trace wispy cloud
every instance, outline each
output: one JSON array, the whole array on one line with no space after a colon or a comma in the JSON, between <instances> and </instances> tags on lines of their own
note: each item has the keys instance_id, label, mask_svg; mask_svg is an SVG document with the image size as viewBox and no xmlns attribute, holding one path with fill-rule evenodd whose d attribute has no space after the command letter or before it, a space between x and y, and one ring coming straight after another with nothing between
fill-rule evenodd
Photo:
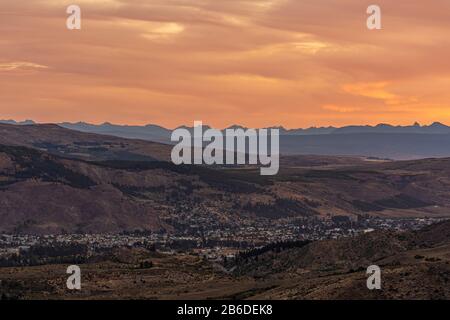
<instances>
[{"instance_id":1,"label":"wispy cloud","mask_svg":"<svg viewBox=\"0 0 450 320\"><path fill-rule=\"evenodd\" d=\"M65 28L66 7L74 2L69 0L3 1L0 27L2 34L0 41L0 107L5 116L28 118L43 121L72 121L111 122L136 124L154 122L173 127L200 119L216 126L224 126L238 122L248 126L269 126L275 123L289 127L388 122L406 124L412 120L450 122L450 61L449 21L450 0L434 0L426 4L421 0L410 0L407 5L400 1L378 0L383 16L383 31L368 31L366 27L366 6L359 0L323 0L319 1L271 0L83 0L75 1L82 9L82 30L73 33Z\"/></svg>"},{"instance_id":2,"label":"wispy cloud","mask_svg":"<svg viewBox=\"0 0 450 320\"><path fill-rule=\"evenodd\" d=\"M341 106L335 105L329 104L331 105L325 105L321 107L325 110L332 111L340 113L349 113L359 111L362 109L357 107Z\"/></svg>"},{"instance_id":3,"label":"wispy cloud","mask_svg":"<svg viewBox=\"0 0 450 320\"><path fill-rule=\"evenodd\" d=\"M45 69L49 68L46 66L30 62L3 62L5 63L0 63L0 71L4 71L25 70L31 70L41 69Z\"/></svg>"},{"instance_id":4,"label":"wispy cloud","mask_svg":"<svg viewBox=\"0 0 450 320\"><path fill-rule=\"evenodd\" d=\"M366 97L387 101L391 100L398 99L398 96L388 91L387 86L390 84L387 82L373 82L369 83L363 83L347 84L342 87L347 92L351 94L360 95Z\"/></svg>"}]
</instances>

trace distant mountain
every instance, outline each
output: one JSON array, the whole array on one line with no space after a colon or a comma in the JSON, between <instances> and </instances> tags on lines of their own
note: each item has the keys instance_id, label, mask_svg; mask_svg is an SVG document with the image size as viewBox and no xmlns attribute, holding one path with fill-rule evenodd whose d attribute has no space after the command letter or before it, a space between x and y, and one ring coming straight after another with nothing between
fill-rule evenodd
<instances>
[{"instance_id":1,"label":"distant mountain","mask_svg":"<svg viewBox=\"0 0 450 320\"><path fill-rule=\"evenodd\" d=\"M434 122L434 123L428 126L421 126L417 123L411 126L394 126L387 124L379 124L375 126L348 126L340 128L333 130L332 134L362 133L394 133L403 134L407 133L422 134L450 134L450 127L438 122Z\"/></svg>"},{"instance_id":2,"label":"distant mountain","mask_svg":"<svg viewBox=\"0 0 450 320\"><path fill-rule=\"evenodd\" d=\"M34 121L30 120L20 121L22 122L17 122L14 120L0 120L0 123L5 124L22 125L28 125L37 124Z\"/></svg>"},{"instance_id":3,"label":"distant mountain","mask_svg":"<svg viewBox=\"0 0 450 320\"><path fill-rule=\"evenodd\" d=\"M139 139L165 143L169 142L170 138L171 130L156 125L134 126L128 126L116 125L108 123L104 123L100 125L95 125L83 122L73 123L64 122L59 124L62 127L73 130L92 133L103 134L115 136L132 139Z\"/></svg>"},{"instance_id":4,"label":"distant mountain","mask_svg":"<svg viewBox=\"0 0 450 320\"><path fill-rule=\"evenodd\" d=\"M417 123L410 126L394 126L386 124L381 124L374 126L347 126L339 128L331 127L326 127L302 129L292 129L288 130L282 127L272 127L280 129L280 153L286 155L306 155L310 154L321 155L340 155L361 156L404 160L437 157L450 157L450 127L440 123L436 122L430 125L421 126ZM101 125L93 125L80 123L76 124L64 123L60 126L75 130L112 135L128 138L135 138L171 144L170 138L171 130L156 125L138 126L123 126L106 123ZM234 124L231 129L246 128ZM191 131L192 127L184 127ZM204 130L210 127L206 126Z\"/></svg>"},{"instance_id":5,"label":"distant mountain","mask_svg":"<svg viewBox=\"0 0 450 320\"><path fill-rule=\"evenodd\" d=\"M274 127L268 127L279 129L281 135L322 135L337 134L360 133L400 133L431 134L450 134L450 127L438 122L428 125L421 126L417 122L409 126L394 126L387 124L379 124L375 126L360 126L356 125L340 127L340 128L330 126L328 127L316 127L292 129L286 129L282 126ZM156 125L151 124L142 126L117 125L106 123L99 125L88 124L83 122L75 123L65 123L58 124L64 127L75 130L98 133L104 133L131 138L136 138L148 140L157 139L161 141L169 141L172 130ZM246 129L246 127L237 124L233 124L225 129ZM192 127L183 126L183 128L192 129ZM210 127L205 125L205 129Z\"/></svg>"},{"instance_id":6,"label":"distant mountain","mask_svg":"<svg viewBox=\"0 0 450 320\"><path fill-rule=\"evenodd\" d=\"M274 127L269 127L279 129L281 135L322 135L339 134L362 133L391 133L438 134L450 134L450 127L439 122L435 122L430 125L421 125L417 122L409 126L395 126L388 124L379 124L375 126L363 125L353 125L341 127L317 127L290 129L286 129L282 126ZM84 132L112 135L126 138L147 140L166 143L170 142L170 135L172 130L155 124L151 124L140 126L122 125L112 124L107 122L97 125L84 122L71 123L69 122L57 123L63 127ZM28 120L21 122L17 122L13 120L0 120L0 123L23 125L35 124L33 120ZM236 124L227 128L234 129L239 128L246 129L246 127ZM184 126L180 127L192 130L192 127ZM205 125L205 129L210 127Z\"/></svg>"},{"instance_id":7,"label":"distant mountain","mask_svg":"<svg viewBox=\"0 0 450 320\"><path fill-rule=\"evenodd\" d=\"M404 160L437 157L450 157L450 127L438 122L428 125L422 125L415 123L409 126L394 126L387 124L379 124L375 126L347 126L339 128L333 127L313 127L306 129L286 129L282 127L272 127L280 130L280 153L286 155L306 155L310 154L319 155L342 155L387 158L398 160ZM172 130L156 125L135 126L119 125L108 123L97 125L82 122L74 123L63 122L58 126L87 133L93 133L132 139L138 139L167 144L175 144L169 140ZM26 125L34 123L30 120L18 123L12 120L7 120L2 123ZM245 128L234 124L230 129ZM192 132L193 128L182 126ZM205 125L204 130L210 127Z\"/></svg>"}]
</instances>

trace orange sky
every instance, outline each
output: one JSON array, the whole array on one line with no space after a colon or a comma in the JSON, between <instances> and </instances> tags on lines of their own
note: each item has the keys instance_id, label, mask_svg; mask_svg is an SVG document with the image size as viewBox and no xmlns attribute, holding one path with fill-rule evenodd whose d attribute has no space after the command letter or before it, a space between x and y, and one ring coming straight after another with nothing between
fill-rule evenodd
<instances>
[{"instance_id":1,"label":"orange sky","mask_svg":"<svg viewBox=\"0 0 450 320\"><path fill-rule=\"evenodd\" d=\"M223 127L236 123L252 127L283 125L289 128L329 125L370 124L385 122L396 124L429 123L435 121L450 123L450 0L440 0L193 0L0 0L0 119L32 119L40 122L83 121L96 123L141 124L153 123L173 127L199 120L214 126ZM377 3L382 9L383 30L369 31L366 27L366 7ZM66 7L76 3L82 8L82 31L66 30Z\"/></svg>"}]
</instances>

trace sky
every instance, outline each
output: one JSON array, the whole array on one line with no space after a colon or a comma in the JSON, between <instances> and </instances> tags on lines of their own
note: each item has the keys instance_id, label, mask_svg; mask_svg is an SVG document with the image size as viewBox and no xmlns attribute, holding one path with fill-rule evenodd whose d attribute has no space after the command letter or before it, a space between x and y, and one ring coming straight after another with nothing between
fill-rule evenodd
<instances>
[{"instance_id":1,"label":"sky","mask_svg":"<svg viewBox=\"0 0 450 320\"><path fill-rule=\"evenodd\" d=\"M192 125L195 119L220 128L235 124L256 127L281 125L290 128L317 126L388 123L401 125L439 121L450 125L450 0L440 0L188 0L0 0L0 119L33 120L40 122L78 121L138 125L153 123L171 128L181 125ZM382 30L370 30L366 27L367 7L373 4L381 6ZM67 7L75 3L81 7L82 30L66 29Z\"/></svg>"}]
</instances>

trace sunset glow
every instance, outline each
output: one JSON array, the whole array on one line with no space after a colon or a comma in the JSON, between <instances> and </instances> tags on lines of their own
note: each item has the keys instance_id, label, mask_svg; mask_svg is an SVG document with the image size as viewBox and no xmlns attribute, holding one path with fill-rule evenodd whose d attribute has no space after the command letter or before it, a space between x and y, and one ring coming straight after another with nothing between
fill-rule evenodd
<instances>
[{"instance_id":1,"label":"sunset glow","mask_svg":"<svg viewBox=\"0 0 450 320\"><path fill-rule=\"evenodd\" d=\"M431 0L425 6L422 0L401 1L383 0L376 1L382 10L382 30L367 30L366 25L366 8L373 2L357 0L225 0L18 0L12 1L0 0L0 118L17 120L32 119L39 122L85 121L95 123L110 122L120 124L157 124L172 128L198 120L221 128L237 123L253 127L280 125L290 128L316 126L389 123L406 125L416 121L425 124L435 121L450 124L450 2L446 0ZM65 25L67 17L66 8L75 2L82 8L82 30L68 30Z\"/></svg>"}]
</instances>

